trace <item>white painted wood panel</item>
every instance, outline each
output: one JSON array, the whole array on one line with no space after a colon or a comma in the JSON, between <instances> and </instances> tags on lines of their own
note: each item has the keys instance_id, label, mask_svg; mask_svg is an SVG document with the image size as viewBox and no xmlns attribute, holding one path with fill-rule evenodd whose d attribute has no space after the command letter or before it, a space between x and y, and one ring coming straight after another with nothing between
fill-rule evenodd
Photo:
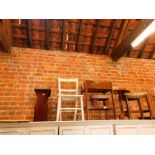
<instances>
[{"instance_id":1,"label":"white painted wood panel","mask_svg":"<svg viewBox=\"0 0 155 155\"><path fill-rule=\"evenodd\" d=\"M111 125L88 125L86 128L86 134L91 135L113 135L113 126Z\"/></svg>"},{"instance_id":2,"label":"white painted wood panel","mask_svg":"<svg viewBox=\"0 0 155 155\"><path fill-rule=\"evenodd\" d=\"M59 129L59 134L62 135L85 135L85 127L83 126L60 126Z\"/></svg>"},{"instance_id":3,"label":"white painted wood panel","mask_svg":"<svg viewBox=\"0 0 155 155\"><path fill-rule=\"evenodd\" d=\"M58 127L57 126L55 127L32 127L28 129L28 134L31 135L58 135Z\"/></svg>"},{"instance_id":4,"label":"white painted wood panel","mask_svg":"<svg viewBox=\"0 0 155 155\"><path fill-rule=\"evenodd\" d=\"M142 135L155 135L155 125L154 124L150 124L148 125L139 125L139 134Z\"/></svg>"},{"instance_id":5,"label":"white painted wood panel","mask_svg":"<svg viewBox=\"0 0 155 155\"><path fill-rule=\"evenodd\" d=\"M0 131L0 135L22 135L27 134L27 130L24 128L1 128Z\"/></svg>"},{"instance_id":6,"label":"white painted wood panel","mask_svg":"<svg viewBox=\"0 0 155 155\"><path fill-rule=\"evenodd\" d=\"M116 125L116 135L138 135L139 133L139 129L138 125Z\"/></svg>"}]
</instances>

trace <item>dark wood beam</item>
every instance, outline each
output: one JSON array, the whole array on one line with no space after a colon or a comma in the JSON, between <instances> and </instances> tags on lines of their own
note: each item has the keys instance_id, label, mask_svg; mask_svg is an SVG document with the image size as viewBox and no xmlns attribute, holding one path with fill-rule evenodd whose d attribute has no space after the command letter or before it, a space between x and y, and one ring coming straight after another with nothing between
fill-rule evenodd
<instances>
[{"instance_id":1,"label":"dark wood beam","mask_svg":"<svg viewBox=\"0 0 155 155\"><path fill-rule=\"evenodd\" d=\"M126 49L130 47L131 46L131 42L135 39L136 39L136 38L149 24L154 20L150 19L148 20L142 20L138 26L137 25L136 29L131 32L118 46L113 50L111 55L113 60L116 61L126 53Z\"/></svg>"},{"instance_id":2,"label":"dark wood beam","mask_svg":"<svg viewBox=\"0 0 155 155\"><path fill-rule=\"evenodd\" d=\"M49 19L45 19L45 23L46 27L45 36L46 37L45 42L45 47L48 51L49 50L49 46L50 32L50 20Z\"/></svg>"},{"instance_id":3,"label":"dark wood beam","mask_svg":"<svg viewBox=\"0 0 155 155\"><path fill-rule=\"evenodd\" d=\"M12 26L11 21L7 19L3 19L2 21L1 19L0 26L0 50L3 52L9 53L11 52L12 42Z\"/></svg>"},{"instance_id":4,"label":"dark wood beam","mask_svg":"<svg viewBox=\"0 0 155 155\"><path fill-rule=\"evenodd\" d=\"M30 47L31 49L32 45L32 24L30 19L28 19L27 22L27 37L28 47Z\"/></svg>"},{"instance_id":5,"label":"dark wood beam","mask_svg":"<svg viewBox=\"0 0 155 155\"><path fill-rule=\"evenodd\" d=\"M142 58L145 48L148 42L148 38L147 41L146 39L142 46L137 57L138 58Z\"/></svg>"},{"instance_id":6,"label":"dark wood beam","mask_svg":"<svg viewBox=\"0 0 155 155\"><path fill-rule=\"evenodd\" d=\"M155 44L152 51L151 50L149 57L148 55L148 59L152 59L154 54L155 54Z\"/></svg>"},{"instance_id":7,"label":"dark wood beam","mask_svg":"<svg viewBox=\"0 0 155 155\"><path fill-rule=\"evenodd\" d=\"M66 35L67 33L66 32L67 20L63 20L62 27L62 50L65 51L66 49L65 45L66 47Z\"/></svg>"},{"instance_id":8,"label":"dark wood beam","mask_svg":"<svg viewBox=\"0 0 155 155\"><path fill-rule=\"evenodd\" d=\"M121 43L124 38L125 33L126 33L129 22L129 20L123 20L121 24L121 25L118 36L116 40L115 47L116 47Z\"/></svg>"},{"instance_id":9,"label":"dark wood beam","mask_svg":"<svg viewBox=\"0 0 155 155\"><path fill-rule=\"evenodd\" d=\"M110 33L108 38L107 39L104 50L103 49L103 54L108 54L108 50L110 43L112 39L113 34L115 29L115 20L112 20L111 29L109 33Z\"/></svg>"},{"instance_id":10,"label":"dark wood beam","mask_svg":"<svg viewBox=\"0 0 155 155\"><path fill-rule=\"evenodd\" d=\"M127 55L125 56L130 57L131 51L132 51L132 47L130 45L129 48L127 50Z\"/></svg>"},{"instance_id":11,"label":"dark wood beam","mask_svg":"<svg viewBox=\"0 0 155 155\"><path fill-rule=\"evenodd\" d=\"M81 41L81 37L83 29L83 26L85 22L85 20L81 19L80 22L79 34L78 37L77 50L79 53Z\"/></svg>"},{"instance_id":12,"label":"dark wood beam","mask_svg":"<svg viewBox=\"0 0 155 155\"><path fill-rule=\"evenodd\" d=\"M99 23L99 19L97 19L97 21L94 33L92 37L90 51L90 53L93 53L94 46L95 40L97 34L97 30L98 30L100 26Z\"/></svg>"}]
</instances>

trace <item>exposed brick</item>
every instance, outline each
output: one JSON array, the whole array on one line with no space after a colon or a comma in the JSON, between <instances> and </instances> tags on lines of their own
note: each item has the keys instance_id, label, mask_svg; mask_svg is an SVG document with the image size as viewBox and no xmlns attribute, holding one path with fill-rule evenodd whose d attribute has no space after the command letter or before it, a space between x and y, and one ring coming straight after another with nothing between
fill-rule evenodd
<instances>
[{"instance_id":1,"label":"exposed brick","mask_svg":"<svg viewBox=\"0 0 155 155\"><path fill-rule=\"evenodd\" d=\"M109 56L101 55L96 55L84 53L71 52L51 51L41 50L37 49L19 48L14 47L11 54L7 54L0 52L0 116L0 120L14 120L18 119L25 120L33 120L34 107L36 100L36 96L33 88L51 88L52 92L51 96L48 103L49 107L49 113L48 120L55 120L56 116L57 101L58 87L57 81L58 77L73 78L79 78L79 84L81 85L84 80L107 80L112 81L114 87L124 87L129 89L133 91L147 91L149 94L149 98L152 104L152 108L155 109L155 105L153 89L155 86L155 61L146 59L125 58L121 58L118 62L113 62ZM104 113L98 112L91 112L90 119L104 119ZM115 101L117 109L117 115L119 114L120 110L119 111L118 100L115 96ZM72 119L72 115L64 114L65 119Z\"/></svg>"}]
</instances>

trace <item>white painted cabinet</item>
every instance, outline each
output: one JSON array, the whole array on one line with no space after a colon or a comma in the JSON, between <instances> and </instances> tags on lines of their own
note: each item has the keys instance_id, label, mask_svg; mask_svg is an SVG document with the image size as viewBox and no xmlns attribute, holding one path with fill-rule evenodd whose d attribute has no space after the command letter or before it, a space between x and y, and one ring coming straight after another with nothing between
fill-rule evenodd
<instances>
[{"instance_id":1,"label":"white painted cabinet","mask_svg":"<svg viewBox=\"0 0 155 155\"><path fill-rule=\"evenodd\" d=\"M28 130L28 134L31 135L58 135L58 126L54 126L56 127L29 127Z\"/></svg>"},{"instance_id":2,"label":"white painted cabinet","mask_svg":"<svg viewBox=\"0 0 155 155\"><path fill-rule=\"evenodd\" d=\"M24 128L0 128L0 135L22 135L27 134L27 130Z\"/></svg>"},{"instance_id":3,"label":"white painted cabinet","mask_svg":"<svg viewBox=\"0 0 155 155\"><path fill-rule=\"evenodd\" d=\"M113 135L113 126L111 125L90 125L86 127L86 134L89 135Z\"/></svg>"},{"instance_id":4,"label":"white painted cabinet","mask_svg":"<svg viewBox=\"0 0 155 155\"><path fill-rule=\"evenodd\" d=\"M60 126L59 129L59 134L62 135L85 135L85 127L83 126Z\"/></svg>"},{"instance_id":5,"label":"white painted cabinet","mask_svg":"<svg viewBox=\"0 0 155 155\"><path fill-rule=\"evenodd\" d=\"M121 121L98 121L74 122L46 122L18 123L1 123L0 126L0 135L115 135L113 134L120 135L155 135L155 121L153 120L148 121L146 120L142 120L130 121L125 120Z\"/></svg>"},{"instance_id":6,"label":"white painted cabinet","mask_svg":"<svg viewBox=\"0 0 155 155\"><path fill-rule=\"evenodd\" d=\"M116 129L116 135L138 135L139 133L139 129L138 125L116 125L115 128L116 126L115 131Z\"/></svg>"},{"instance_id":7,"label":"white painted cabinet","mask_svg":"<svg viewBox=\"0 0 155 155\"><path fill-rule=\"evenodd\" d=\"M155 135L155 125L154 124L144 125L146 124L142 125L139 125L139 134L142 135Z\"/></svg>"}]
</instances>

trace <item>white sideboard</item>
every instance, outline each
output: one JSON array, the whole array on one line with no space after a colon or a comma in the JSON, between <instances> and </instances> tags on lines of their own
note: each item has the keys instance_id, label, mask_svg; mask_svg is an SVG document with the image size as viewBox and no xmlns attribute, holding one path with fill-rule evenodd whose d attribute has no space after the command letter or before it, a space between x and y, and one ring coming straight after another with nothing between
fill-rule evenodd
<instances>
[{"instance_id":1,"label":"white sideboard","mask_svg":"<svg viewBox=\"0 0 155 155\"><path fill-rule=\"evenodd\" d=\"M1 122L0 125L0 135L155 135L155 121L153 120L110 120L100 121L96 120L98 121L93 121L73 122L57 122L53 121L41 122L11 122L13 123L5 122Z\"/></svg>"}]
</instances>

